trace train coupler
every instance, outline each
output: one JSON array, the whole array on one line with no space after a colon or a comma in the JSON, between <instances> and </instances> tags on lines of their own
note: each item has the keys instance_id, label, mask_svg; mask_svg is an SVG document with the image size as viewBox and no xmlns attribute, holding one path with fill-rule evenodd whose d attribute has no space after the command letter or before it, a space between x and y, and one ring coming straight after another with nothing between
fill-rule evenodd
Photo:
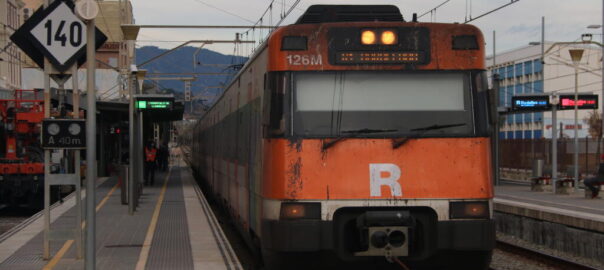
<instances>
[{"instance_id":1,"label":"train coupler","mask_svg":"<svg viewBox=\"0 0 604 270\"><path fill-rule=\"evenodd\" d=\"M355 256L384 256L388 258L403 256L409 256L409 243L411 233L415 225L415 221L409 211L371 211L360 215L357 219L357 227L361 234L360 239L363 250L354 253Z\"/></svg>"}]
</instances>

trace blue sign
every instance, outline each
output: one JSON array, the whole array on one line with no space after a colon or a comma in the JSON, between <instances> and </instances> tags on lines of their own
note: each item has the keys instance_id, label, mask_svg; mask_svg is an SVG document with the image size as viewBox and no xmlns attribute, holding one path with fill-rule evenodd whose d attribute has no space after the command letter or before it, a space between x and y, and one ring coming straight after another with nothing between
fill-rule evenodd
<instances>
[{"instance_id":1,"label":"blue sign","mask_svg":"<svg viewBox=\"0 0 604 270\"><path fill-rule=\"evenodd\" d=\"M512 111L545 111L551 109L551 105L549 101L549 96L539 95L533 96L512 96Z\"/></svg>"},{"instance_id":2,"label":"blue sign","mask_svg":"<svg viewBox=\"0 0 604 270\"><path fill-rule=\"evenodd\" d=\"M548 102L547 101L539 100L516 100L515 104L517 108L518 107L527 108L531 108L547 106L548 104Z\"/></svg>"}]
</instances>

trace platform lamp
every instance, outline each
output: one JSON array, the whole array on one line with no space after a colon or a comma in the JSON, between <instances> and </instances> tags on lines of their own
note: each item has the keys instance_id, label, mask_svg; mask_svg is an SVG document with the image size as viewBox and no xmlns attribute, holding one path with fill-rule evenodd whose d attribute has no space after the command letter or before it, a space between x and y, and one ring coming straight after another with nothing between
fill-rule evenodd
<instances>
[{"instance_id":1,"label":"platform lamp","mask_svg":"<svg viewBox=\"0 0 604 270\"><path fill-rule=\"evenodd\" d=\"M129 24L131 25L121 25L122 32L124 36L124 40L136 40L140 29L140 26L138 25L133 25Z\"/></svg>"},{"instance_id":2,"label":"platform lamp","mask_svg":"<svg viewBox=\"0 0 604 270\"><path fill-rule=\"evenodd\" d=\"M128 77L129 101L129 142L130 140L129 152L132 157L133 153L137 153L139 149L142 149L139 144L143 142L138 142L138 136L135 136L134 131L139 128L138 116L135 117L134 100L134 96L137 91L134 81L138 81L138 77L132 73L138 71L136 65L131 65L128 71L129 76ZM129 164L128 177L128 213L133 216L136 208L135 197L135 183L134 179L142 178L141 169L138 163L133 161L131 157ZM138 25L121 25L121 28L124 40L135 41L137 38L140 28ZM137 77L133 79L133 75Z\"/></svg>"},{"instance_id":3,"label":"platform lamp","mask_svg":"<svg viewBox=\"0 0 604 270\"><path fill-rule=\"evenodd\" d=\"M604 43L604 27L602 27L602 24L593 24L586 27L589 29L601 29L601 34L599 34L601 38L600 40L600 44L599 44L601 51L602 55L604 56L604 46L602 46L602 43ZM600 95L601 95L600 99L602 103L600 104L604 104L604 69L602 69L601 73L602 77L601 88L602 89ZM601 129L604 128L604 113L602 113L601 116L602 121L601 125ZM601 130L599 139L597 140L602 140L602 132ZM604 57L600 57L603 65L604 65ZM603 17L603 24L604 22L604 15ZM604 108L602 111L604 112Z\"/></svg>"},{"instance_id":4,"label":"platform lamp","mask_svg":"<svg viewBox=\"0 0 604 270\"><path fill-rule=\"evenodd\" d=\"M576 191L578 188L579 166L578 168L578 148L579 150L578 143L578 69L584 50L582 49L570 49L569 53L573 62L575 71L575 86L574 109L574 168L574 187Z\"/></svg>"},{"instance_id":5,"label":"platform lamp","mask_svg":"<svg viewBox=\"0 0 604 270\"><path fill-rule=\"evenodd\" d=\"M147 73L147 70L145 69L139 69L136 73L136 79L138 83L138 90L140 94L144 94L143 91L143 85L144 79Z\"/></svg>"}]
</instances>

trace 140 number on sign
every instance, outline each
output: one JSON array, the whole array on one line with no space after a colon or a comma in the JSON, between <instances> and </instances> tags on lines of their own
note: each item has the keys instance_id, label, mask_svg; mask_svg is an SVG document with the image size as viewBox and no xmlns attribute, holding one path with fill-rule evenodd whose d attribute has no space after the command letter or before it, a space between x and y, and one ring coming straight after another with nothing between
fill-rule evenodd
<instances>
[{"instance_id":1,"label":"140 number on sign","mask_svg":"<svg viewBox=\"0 0 604 270\"><path fill-rule=\"evenodd\" d=\"M58 25L54 30L53 27L53 20L48 20L44 26L47 30L47 35L46 46L53 46L53 40L59 42L60 42L60 46L65 47L68 39L71 46L76 47L80 46L82 42L82 32L83 27L80 22L76 21L72 22L69 27L69 38L67 38L65 26L67 21L61 20Z\"/></svg>"}]
</instances>

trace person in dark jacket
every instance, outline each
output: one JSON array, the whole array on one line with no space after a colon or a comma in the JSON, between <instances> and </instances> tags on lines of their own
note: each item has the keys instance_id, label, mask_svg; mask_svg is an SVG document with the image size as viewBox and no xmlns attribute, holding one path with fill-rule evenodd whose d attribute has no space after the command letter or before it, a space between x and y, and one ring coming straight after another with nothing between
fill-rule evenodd
<instances>
[{"instance_id":1,"label":"person in dark jacket","mask_svg":"<svg viewBox=\"0 0 604 270\"><path fill-rule=\"evenodd\" d=\"M167 145L165 143L161 145L158 150L158 168L162 171L167 171L168 169L169 153L169 149Z\"/></svg>"},{"instance_id":2,"label":"person in dark jacket","mask_svg":"<svg viewBox=\"0 0 604 270\"><path fill-rule=\"evenodd\" d=\"M604 184L604 154L600 156L600 162L597 174L595 177L589 178L584 180L584 185L591 190L592 194L592 198L596 198L598 196L599 192L599 185Z\"/></svg>"}]
</instances>

